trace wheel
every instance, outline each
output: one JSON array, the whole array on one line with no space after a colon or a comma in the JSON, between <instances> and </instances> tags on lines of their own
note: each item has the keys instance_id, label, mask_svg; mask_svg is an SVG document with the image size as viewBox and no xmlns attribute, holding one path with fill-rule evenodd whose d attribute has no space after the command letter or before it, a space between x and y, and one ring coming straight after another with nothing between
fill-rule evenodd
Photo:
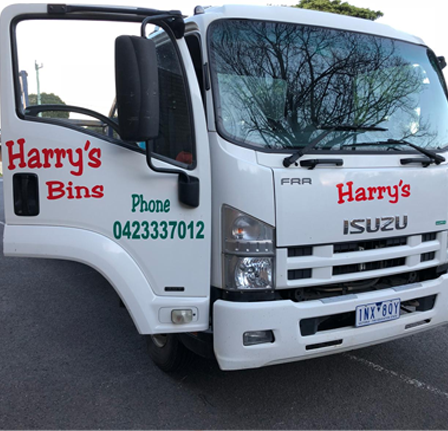
<instances>
[{"instance_id":1,"label":"wheel","mask_svg":"<svg viewBox=\"0 0 448 431\"><path fill-rule=\"evenodd\" d=\"M174 372L186 368L191 363L194 353L192 352L183 345L176 334L159 334L155 335L150 335L146 337L149 355L155 364L162 370L166 372Z\"/></svg>"}]
</instances>

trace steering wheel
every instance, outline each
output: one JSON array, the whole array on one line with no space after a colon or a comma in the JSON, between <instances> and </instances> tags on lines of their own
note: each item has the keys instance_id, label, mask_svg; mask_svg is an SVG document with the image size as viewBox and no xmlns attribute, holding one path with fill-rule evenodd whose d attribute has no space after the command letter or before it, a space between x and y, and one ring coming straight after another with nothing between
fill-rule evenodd
<instances>
[{"instance_id":1,"label":"steering wheel","mask_svg":"<svg viewBox=\"0 0 448 431\"><path fill-rule=\"evenodd\" d=\"M37 116L41 112L55 111L66 112L74 112L90 116L99 120L103 123L111 127L115 131L120 134L119 126L116 122L109 118L95 111L80 107L69 105L46 104L44 105L30 105L25 108L25 115Z\"/></svg>"}]
</instances>

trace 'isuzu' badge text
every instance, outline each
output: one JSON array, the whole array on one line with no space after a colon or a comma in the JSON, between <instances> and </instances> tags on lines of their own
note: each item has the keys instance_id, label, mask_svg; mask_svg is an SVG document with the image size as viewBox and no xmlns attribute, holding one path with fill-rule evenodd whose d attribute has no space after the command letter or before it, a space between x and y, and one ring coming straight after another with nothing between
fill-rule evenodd
<instances>
[{"instance_id":1,"label":"'isuzu' badge text","mask_svg":"<svg viewBox=\"0 0 448 431\"><path fill-rule=\"evenodd\" d=\"M344 220L343 229L344 235L355 234L361 234L365 232L370 233L390 231L397 230L402 230L406 228L408 224L408 216L406 215L401 218L400 216L378 217L373 219L371 218L362 219Z\"/></svg>"}]
</instances>

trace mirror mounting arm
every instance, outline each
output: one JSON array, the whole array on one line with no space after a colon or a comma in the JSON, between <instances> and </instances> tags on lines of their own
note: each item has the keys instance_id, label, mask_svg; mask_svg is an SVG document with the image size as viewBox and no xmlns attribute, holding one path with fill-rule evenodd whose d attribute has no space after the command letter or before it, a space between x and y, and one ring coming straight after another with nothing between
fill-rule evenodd
<instances>
[{"instance_id":1,"label":"mirror mounting arm","mask_svg":"<svg viewBox=\"0 0 448 431\"><path fill-rule=\"evenodd\" d=\"M185 30L185 23L181 14L176 14L172 12L153 16L149 16L145 18L142 22L140 30L140 34L142 38L147 38L146 33L146 25L150 23L156 25L158 24L162 26L167 25L173 33L176 39L180 39L184 36Z\"/></svg>"},{"instance_id":2,"label":"mirror mounting arm","mask_svg":"<svg viewBox=\"0 0 448 431\"><path fill-rule=\"evenodd\" d=\"M146 158L148 167L155 172L161 173L176 174L177 174L185 176L185 180L186 179L190 176L183 171L179 169L173 169L161 168L154 165L152 161L152 156L153 152L152 149L153 145L153 141L147 141L146 144Z\"/></svg>"},{"instance_id":3,"label":"mirror mounting arm","mask_svg":"<svg viewBox=\"0 0 448 431\"><path fill-rule=\"evenodd\" d=\"M146 159L148 167L155 172L171 174L178 174L178 196L181 203L194 208L198 207L200 203L199 200L200 193L199 186L199 179L189 175L185 172L179 169L172 169L160 168L154 165L152 161L152 151L153 141L146 141Z\"/></svg>"}]
</instances>

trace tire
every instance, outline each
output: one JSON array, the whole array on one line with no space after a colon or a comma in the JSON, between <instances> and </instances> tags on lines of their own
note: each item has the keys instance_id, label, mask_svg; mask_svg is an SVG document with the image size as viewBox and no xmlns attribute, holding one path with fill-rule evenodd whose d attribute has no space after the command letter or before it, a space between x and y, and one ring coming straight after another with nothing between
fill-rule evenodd
<instances>
[{"instance_id":1,"label":"tire","mask_svg":"<svg viewBox=\"0 0 448 431\"><path fill-rule=\"evenodd\" d=\"M193 352L186 348L175 334L158 334L156 335L150 335L146 337L149 355L154 363L163 371L168 373L183 370L189 366L194 356Z\"/></svg>"}]
</instances>

